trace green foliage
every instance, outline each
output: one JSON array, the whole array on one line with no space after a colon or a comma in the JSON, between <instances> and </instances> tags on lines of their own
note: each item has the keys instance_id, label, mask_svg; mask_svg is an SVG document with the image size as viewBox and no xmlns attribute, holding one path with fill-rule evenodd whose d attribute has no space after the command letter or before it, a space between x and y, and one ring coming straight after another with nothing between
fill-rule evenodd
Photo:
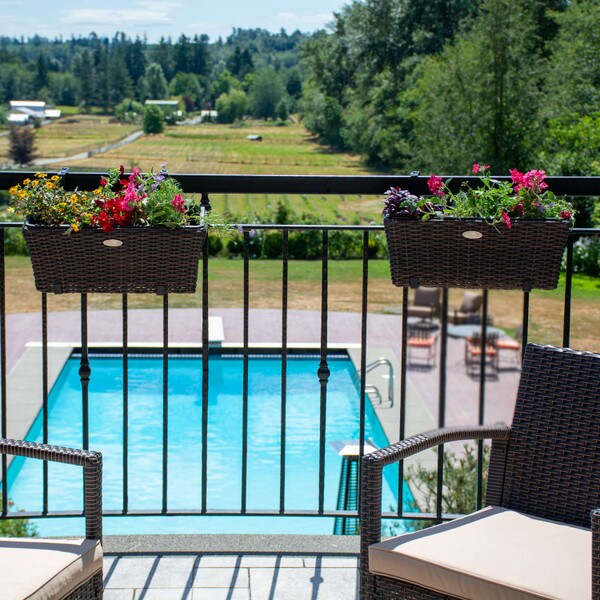
<instances>
[{"instance_id":1,"label":"green foliage","mask_svg":"<svg viewBox=\"0 0 600 600\"><path fill-rule=\"evenodd\" d=\"M263 119L276 118L278 105L284 97L285 91L281 78L277 72L272 69L263 69L256 73L256 74L249 92L249 100L251 112L254 117Z\"/></svg>"},{"instance_id":2,"label":"green foliage","mask_svg":"<svg viewBox=\"0 0 600 600\"><path fill-rule=\"evenodd\" d=\"M36 155L35 133L32 128L25 126L11 126L9 132L9 143L8 154L11 160L20 165L28 165L32 163Z\"/></svg>"},{"instance_id":3,"label":"green foliage","mask_svg":"<svg viewBox=\"0 0 600 600\"><path fill-rule=\"evenodd\" d=\"M560 30L551 47L550 66L545 86L546 102L545 112L552 117L558 117L575 112L581 115L588 115L597 111L600 104L600 37L597 33L600 29L600 0L574 0L568 3L565 12L553 14Z\"/></svg>"},{"instance_id":4,"label":"green foliage","mask_svg":"<svg viewBox=\"0 0 600 600\"><path fill-rule=\"evenodd\" d=\"M4 519L0 521L0 537L37 537L38 534L37 529L34 525L30 523L28 519ZM9 506L13 506L13 502L9 500ZM0 493L0 502L2 498Z\"/></svg>"},{"instance_id":5,"label":"green foliage","mask_svg":"<svg viewBox=\"0 0 600 600\"><path fill-rule=\"evenodd\" d=\"M144 114L144 106L140 103L130 98L126 98L115 106L114 112L116 119L123 123L129 123L138 122Z\"/></svg>"},{"instance_id":6,"label":"green foliage","mask_svg":"<svg viewBox=\"0 0 600 600\"><path fill-rule=\"evenodd\" d=\"M246 113L248 104L246 94L241 90L237 89L233 89L228 93L224 93L217 99L216 108L218 115L217 120L221 123L232 123L243 118Z\"/></svg>"},{"instance_id":7,"label":"green foliage","mask_svg":"<svg viewBox=\"0 0 600 600\"><path fill-rule=\"evenodd\" d=\"M161 66L157 63L152 63L148 65L142 84L143 88L143 95L144 99L160 100L169 98L169 94L167 82Z\"/></svg>"},{"instance_id":8,"label":"green foliage","mask_svg":"<svg viewBox=\"0 0 600 600\"><path fill-rule=\"evenodd\" d=\"M164 131L165 123L164 115L161 109L155 105L150 105L146 107L143 122L143 129L145 134L159 134Z\"/></svg>"},{"instance_id":9,"label":"green foliage","mask_svg":"<svg viewBox=\"0 0 600 600\"><path fill-rule=\"evenodd\" d=\"M589 237L582 237L573 244L573 268L574 272L596 277L600 277L600 239Z\"/></svg>"},{"instance_id":10,"label":"green foliage","mask_svg":"<svg viewBox=\"0 0 600 600\"><path fill-rule=\"evenodd\" d=\"M525 0L484 0L479 14L473 21L470 31L462 36L452 45L446 45L441 55L424 60L413 93L414 151L419 160L415 167L421 169L464 173L475 157L487 156L493 172L505 171L512 167L522 168L531 164L541 141L540 109L541 58L536 49L534 31L535 24L530 4Z\"/></svg>"},{"instance_id":11,"label":"green foliage","mask_svg":"<svg viewBox=\"0 0 600 600\"><path fill-rule=\"evenodd\" d=\"M465 444L462 453L458 455L448 448L444 449L443 464L443 481L442 512L446 514L468 514L474 512L477 508L476 498L477 470L478 454L475 447ZM419 464L408 466L407 480L417 499L411 508L422 512L435 513L437 509L437 468L430 469ZM483 461L483 483L482 498L485 503L490 452L489 446L484 446ZM422 520L414 522L413 527L419 529L433 525L433 521Z\"/></svg>"},{"instance_id":12,"label":"green foliage","mask_svg":"<svg viewBox=\"0 0 600 600\"><path fill-rule=\"evenodd\" d=\"M289 117L289 111L287 102L283 97L277 105L275 110L277 118L278 118L282 121L286 121Z\"/></svg>"},{"instance_id":13,"label":"green foliage","mask_svg":"<svg viewBox=\"0 0 600 600\"><path fill-rule=\"evenodd\" d=\"M171 228L186 225L186 218L185 214L175 208L173 204L173 200L177 195L181 196L183 193L180 185L175 179L167 178L161 181L147 197L144 202L145 206L146 221L148 225L159 225Z\"/></svg>"}]
</instances>

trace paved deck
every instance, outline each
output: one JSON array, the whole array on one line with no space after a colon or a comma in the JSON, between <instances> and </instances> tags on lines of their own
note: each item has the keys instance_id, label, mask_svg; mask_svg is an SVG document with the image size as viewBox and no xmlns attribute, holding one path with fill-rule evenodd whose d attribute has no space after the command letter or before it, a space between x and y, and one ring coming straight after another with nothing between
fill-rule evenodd
<instances>
[{"instance_id":1,"label":"paved deck","mask_svg":"<svg viewBox=\"0 0 600 600\"><path fill-rule=\"evenodd\" d=\"M358 597L358 559L354 557L341 557L317 555L307 556L269 555L221 555L200 554L185 556L156 555L152 556L107 556L104 562L105 586L104 600L352 600Z\"/></svg>"}]
</instances>

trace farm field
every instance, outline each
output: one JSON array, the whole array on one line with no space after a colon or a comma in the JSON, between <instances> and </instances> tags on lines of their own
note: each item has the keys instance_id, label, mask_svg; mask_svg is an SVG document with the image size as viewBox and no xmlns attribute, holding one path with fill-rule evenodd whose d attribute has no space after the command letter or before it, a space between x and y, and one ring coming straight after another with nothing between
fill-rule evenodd
<instances>
[{"instance_id":1,"label":"farm field","mask_svg":"<svg viewBox=\"0 0 600 600\"><path fill-rule=\"evenodd\" d=\"M600 351L598 328L600 321L600 279L575 274L573 291L571 347ZM530 340L542 343L561 345L564 293L564 276L558 288L552 291L535 291L531 293ZM358 260L329 261L329 310L334 311L361 312L362 261ZM243 261L212 257L209 262L209 306L226 308L243 306ZM38 312L40 308L40 296L35 290L29 258L12 256L6 258L6 306L10 313ZM321 310L321 261L290 261L289 266L289 309ZM250 264L250 307L255 308L281 308L281 290L282 262L277 260L253 260ZM402 291L390 284L388 260L370 260L369 265L369 312L383 312L388 307L400 307L402 300ZM494 324L512 335L521 322L523 297L522 292L493 290L490 294L489 311L494 318ZM75 310L80 309L80 296L76 294L48 295L48 311ZM121 296L117 294L90 294L87 299L90 310L121 309ZM168 306L175 308L196 307L202 306L200 285L196 294L172 294ZM162 308L162 297L145 294L130 294L128 302L130 308ZM459 306L464 290L450 290L449 304L451 308Z\"/></svg>"},{"instance_id":2,"label":"farm field","mask_svg":"<svg viewBox=\"0 0 600 600\"><path fill-rule=\"evenodd\" d=\"M121 165L129 170L135 166L142 170L157 169L165 162L170 173L362 175L375 173L363 164L358 156L345 153L334 152L316 143L303 126L293 122L281 127L272 122L253 121L237 126L214 124L184 125L167 128L164 134L143 137L131 144L85 159L65 161L65 165L77 170L102 171ZM367 223L380 220L381 198L354 196L321 196L237 194L233 195L211 196L212 208L221 213L226 212L246 221L253 221L255 215L268 216L281 202L293 216L305 214L318 215L324 223ZM93 115L75 115L38 129L38 153L40 157L69 156L117 141L141 127L111 123L109 117ZM6 159L7 137L0 137L0 162ZM248 135L260 135L263 141L255 142L246 139ZM57 164L48 169L58 170Z\"/></svg>"},{"instance_id":3,"label":"farm field","mask_svg":"<svg viewBox=\"0 0 600 600\"><path fill-rule=\"evenodd\" d=\"M63 117L55 122L36 129L36 138L37 154L39 158L52 158L65 157L94 149L115 142L140 129L140 125L122 124L113 121L112 117L106 116L77 114ZM0 140L0 162L8 162L8 139L5 135Z\"/></svg>"}]
</instances>

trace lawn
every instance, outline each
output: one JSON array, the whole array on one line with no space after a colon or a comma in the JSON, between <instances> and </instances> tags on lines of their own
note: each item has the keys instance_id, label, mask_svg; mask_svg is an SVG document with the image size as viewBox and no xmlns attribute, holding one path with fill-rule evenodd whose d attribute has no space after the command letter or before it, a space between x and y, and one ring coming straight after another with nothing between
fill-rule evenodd
<instances>
[{"instance_id":1,"label":"lawn","mask_svg":"<svg viewBox=\"0 0 600 600\"><path fill-rule=\"evenodd\" d=\"M139 125L120 124L111 117L107 116L78 114L66 116L50 124L40 127L36 131L37 158L52 158L65 157L88 151L114 142L125 137L132 132L140 129ZM0 140L0 162L7 161L8 138L3 136Z\"/></svg>"},{"instance_id":2,"label":"lawn","mask_svg":"<svg viewBox=\"0 0 600 600\"><path fill-rule=\"evenodd\" d=\"M599 323L600 319L600 279L576 275L574 280L573 297L571 347L600 351ZM564 276L555 291L536 291L531 294L530 341L561 345L564 295ZM243 261L211 257L209 264L209 307L236 308L243 306ZM362 263L358 260L329 262L329 310L359 312L361 308ZM319 261L289 261L289 309L321 310L321 265ZM36 312L40 311L40 295L35 291L28 257L7 257L7 306L10 313ZM282 262L275 260L256 260L250 262L250 306L254 308L281 308L281 286ZM381 313L388 307L401 306L402 292L390 283L388 260L372 260L369 264L369 312ZM490 292L490 313L494 318L494 325L513 333L522 321L523 293L516 291L494 291ZM48 296L48 310L78 310L81 297L73 294ZM93 294L88 297L90 309L120 309L122 297L117 294ZM160 308L163 300L155 295L133 294L129 296L129 308ZM170 298L170 307L201 307L201 292L200 285L195 295L174 294ZM450 290L450 307L458 306L462 297L463 290Z\"/></svg>"}]
</instances>

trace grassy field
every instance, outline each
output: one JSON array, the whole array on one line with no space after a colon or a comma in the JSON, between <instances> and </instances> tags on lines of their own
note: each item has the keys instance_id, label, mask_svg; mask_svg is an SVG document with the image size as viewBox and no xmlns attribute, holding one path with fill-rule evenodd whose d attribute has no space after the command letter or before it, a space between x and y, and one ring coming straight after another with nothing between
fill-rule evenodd
<instances>
[{"instance_id":1,"label":"grassy field","mask_svg":"<svg viewBox=\"0 0 600 600\"><path fill-rule=\"evenodd\" d=\"M52 123L36 129L36 138L37 154L39 158L54 158L70 156L109 144L125 137L132 132L140 129L139 125L134 126L117 123L110 116L86 115L79 115L67 116ZM4 136L0 138L0 162L7 161L8 138Z\"/></svg>"},{"instance_id":2,"label":"grassy field","mask_svg":"<svg viewBox=\"0 0 600 600\"><path fill-rule=\"evenodd\" d=\"M364 175L374 173L365 167L358 156L331 151L315 142L303 126L293 123L283 126L268 122L253 122L238 126L211 124L168 127L163 135L143 137L131 144L90 158L65 162L69 167L94 171L103 171L123 164L128 170L135 166L145 171L165 163L171 173ZM253 214L268 215L282 202L292 214L299 216L303 213L318 215L324 223L367 223L380 220L381 198L357 196L321 196L229 194L212 196L211 200L214 210L235 215L246 221L253 220ZM140 127L113 123L109 117L92 115L73 115L37 130L38 156L48 158L74 155L121 139ZM0 137L0 162L7 159L6 154L8 142L6 137ZM263 142L253 142L246 139L251 133L262 136Z\"/></svg>"},{"instance_id":3,"label":"grassy field","mask_svg":"<svg viewBox=\"0 0 600 600\"><path fill-rule=\"evenodd\" d=\"M599 325L600 321L600 279L576 275L573 290L572 327L572 347L600 351ZM553 291L536 291L531 294L530 339L542 343L561 345L564 296L564 282L562 278L558 289ZM329 308L333 311L359 312L361 308L362 262L357 260L331 261L329 268ZM243 306L243 264L241 260L211 258L209 264L209 306L225 308ZM289 261L289 309L321 310L321 266L319 261ZM10 313L36 312L40 311L40 295L35 291L29 259L25 257L7 257L7 306ZM253 308L281 308L281 260L257 260L250 263L250 303ZM400 307L402 299L401 290L390 284L388 260L374 260L369 262L369 312L384 312L387 307ZM491 291L489 311L494 318L494 325L513 333L522 321L523 294L517 291ZM78 310L81 297L74 294L48 296L49 311ZM117 294L91 294L88 301L90 309L121 309L121 296ZM163 300L155 295L133 294L129 298L129 308L160 308ZM170 307L201 307L201 287L194 295L178 294L170 296ZM450 290L450 308L459 305L463 290Z\"/></svg>"}]
</instances>

